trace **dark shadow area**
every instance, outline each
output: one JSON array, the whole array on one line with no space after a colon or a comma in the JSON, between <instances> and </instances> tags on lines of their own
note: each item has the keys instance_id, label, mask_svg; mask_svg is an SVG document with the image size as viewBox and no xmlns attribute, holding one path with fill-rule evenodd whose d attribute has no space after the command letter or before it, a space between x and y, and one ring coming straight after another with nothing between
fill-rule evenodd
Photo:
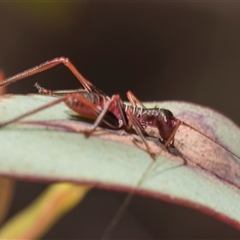
<instances>
[{"instance_id":1,"label":"dark shadow area","mask_svg":"<svg viewBox=\"0 0 240 240\"><path fill-rule=\"evenodd\" d=\"M122 219L117 226L112 239L200 239L238 239L240 234L237 230L213 218L194 210L184 207L165 202L135 195L133 199ZM117 210L126 197L125 193L118 193L100 190L92 190L81 204L77 206L74 210L70 212L54 226L43 239L99 239L108 225ZM15 199L10 214L11 215L20 210L30 203L39 193L45 189L46 184L18 182L16 190Z\"/></svg>"}]
</instances>

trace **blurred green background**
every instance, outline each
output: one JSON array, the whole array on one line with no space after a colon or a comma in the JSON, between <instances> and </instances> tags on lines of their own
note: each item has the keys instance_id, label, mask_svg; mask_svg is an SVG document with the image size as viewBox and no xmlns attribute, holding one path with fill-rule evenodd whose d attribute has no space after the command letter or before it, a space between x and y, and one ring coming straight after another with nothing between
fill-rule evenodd
<instances>
[{"instance_id":1,"label":"blurred green background","mask_svg":"<svg viewBox=\"0 0 240 240\"><path fill-rule=\"evenodd\" d=\"M8 77L55 57L65 56L69 58L84 76L109 95L118 93L125 99L125 93L130 89L141 101L153 101L172 100L187 101L208 106L217 110L228 116L238 124L240 123L239 99L240 83L240 3L234 2L216 3L202 2L188 2L182 3L172 2L62 2L33 2L0 3L0 66ZM124 217L114 233L113 239L126 238L132 239L193 238L240 238L240 233L233 228L195 211L155 200L136 196ZM45 239L62 238L89 239L100 238L104 230L125 196L125 194L94 190L82 204L65 218L46 235ZM79 88L79 83L65 67L61 66L9 86L8 92L23 93L37 92L33 87L34 82L38 82L45 87L53 89L64 89ZM11 214L25 206L41 191L45 188L45 184L19 182Z\"/></svg>"}]
</instances>

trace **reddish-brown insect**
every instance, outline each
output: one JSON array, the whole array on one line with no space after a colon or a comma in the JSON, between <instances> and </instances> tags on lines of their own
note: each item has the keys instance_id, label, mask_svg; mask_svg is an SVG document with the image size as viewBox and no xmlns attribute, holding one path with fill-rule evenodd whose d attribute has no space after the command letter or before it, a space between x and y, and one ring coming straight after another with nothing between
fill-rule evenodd
<instances>
[{"instance_id":1,"label":"reddish-brown insect","mask_svg":"<svg viewBox=\"0 0 240 240\"><path fill-rule=\"evenodd\" d=\"M153 157L151 150L147 143L146 138L147 134L144 129L149 126L156 127L161 138L160 140L169 151L174 144L174 136L180 124L187 126L220 146L235 156L238 157L238 156L225 147L192 126L176 118L169 110L156 107L150 109L145 107L142 102L137 99L129 90L127 93L127 97L130 103L130 105L123 103L123 102L118 94L113 95L111 98L83 77L71 62L67 58L61 57L46 62L7 79L0 83L0 88L22 79L49 69L59 64L64 64L76 77L85 89L54 91L45 89L36 84L35 85L38 89L39 93L47 95L65 95L46 105L24 114L0 125L2 127L49 107L53 106L61 102L65 102L66 105L74 111L85 117L92 119L96 119L92 127L86 134L90 135L102 121L111 128L116 129L124 129L127 131L134 130L141 138L146 147L147 152Z\"/></svg>"},{"instance_id":2,"label":"reddish-brown insect","mask_svg":"<svg viewBox=\"0 0 240 240\"><path fill-rule=\"evenodd\" d=\"M159 141L161 141L169 152L173 146L174 148L174 137L180 125L184 125L192 129L221 147L236 157L240 159L240 157L213 139L190 125L176 118L169 110L156 107L154 108L146 108L129 90L127 93L127 97L130 103L125 105L118 94L116 94L110 97L103 92L83 77L71 62L67 58L61 57L49 61L11 77L6 79L0 83L0 87L6 86L14 82L46 70L62 63L72 72L83 86L84 89L68 90L49 90L44 88L37 84L35 86L41 94L57 96L61 96L59 98L49 103L6 122L1 124L0 127L2 127L47 108L51 107L61 102L63 102L72 110L85 117L96 120L95 121L90 130L85 133L89 136L98 127L101 122L113 129L123 129L128 132L133 130L138 135L139 135L146 148L146 150L154 160L155 157L150 148L146 139L146 136L152 136L144 130L149 126L156 128L160 137ZM128 196L114 218L112 223L104 236L105 239L109 238L113 230L117 220L119 220L135 192L133 191ZM136 187L137 188L141 185L151 166L152 168L153 160L139 181Z\"/></svg>"},{"instance_id":3,"label":"reddish-brown insect","mask_svg":"<svg viewBox=\"0 0 240 240\"><path fill-rule=\"evenodd\" d=\"M96 120L91 129L85 134L90 135L102 121L111 128L116 129L123 129L127 131L134 130L141 138L146 147L147 152L153 157L154 157L148 144L145 137L147 134L144 129L148 126L152 126L157 128L162 139L161 140L169 150L172 145L173 147L174 135L181 121L175 118L169 110L157 108L149 109L144 106L131 92L126 92L131 105L124 104L119 95L113 95L111 98L104 93L88 81L81 75L70 61L66 58L60 57L47 62L9 78L0 84L0 87L5 86L21 79L51 68L61 63L65 64L77 78L85 89L74 90L54 91L45 89L36 84L35 85L41 94L50 95L65 95L54 101L47 105L46 105L27 113L1 125L2 126L9 124L36 112L57 104L64 101L66 105L74 111L83 116L92 119L96 119ZM138 103L141 106L137 106Z\"/></svg>"}]
</instances>

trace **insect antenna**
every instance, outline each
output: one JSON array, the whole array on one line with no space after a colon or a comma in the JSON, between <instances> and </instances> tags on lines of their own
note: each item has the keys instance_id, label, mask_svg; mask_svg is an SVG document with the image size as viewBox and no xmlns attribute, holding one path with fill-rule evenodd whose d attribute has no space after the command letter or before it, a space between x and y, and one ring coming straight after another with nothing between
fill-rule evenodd
<instances>
[{"instance_id":1,"label":"insect antenna","mask_svg":"<svg viewBox=\"0 0 240 240\"><path fill-rule=\"evenodd\" d=\"M150 164L149 164L141 177L132 191L130 192L129 193L118 210L113 217L105 231L102 237L102 240L107 240L111 238L112 234L114 231L118 222L122 217L131 201L135 194L138 189L146 178L150 170L154 164L155 162L153 159Z\"/></svg>"},{"instance_id":2,"label":"insect antenna","mask_svg":"<svg viewBox=\"0 0 240 240\"><path fill-rule=\"evenodd\" d=\"M223 145L221 144L217 141L208 136L194 127L182 121L181 120L181 124L188 127L192 129L203 136L210 140L216 144L221 147L228 152L239 159L240 159L240 156L239 156L233 152Z\"/></svg>"}]
</instances>

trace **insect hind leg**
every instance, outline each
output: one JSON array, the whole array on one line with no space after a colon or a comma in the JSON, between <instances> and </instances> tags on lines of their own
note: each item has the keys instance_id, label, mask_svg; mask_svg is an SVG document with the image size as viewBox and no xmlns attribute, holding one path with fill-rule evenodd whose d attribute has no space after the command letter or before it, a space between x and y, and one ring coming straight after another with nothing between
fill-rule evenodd
<instances>
[{"instance_id":1,"label":"insect hind leg","mask_svg":"<svg viewBox=\"0 0 240 240\"><path fill-rule=\"evenodd\" d=\"M41 64L22 72L15 75L11 77L6 79L2 82L0 82L0 87L3 87L8 85L12 83L28 77L47 70L52 68L60 64L64 64L73 74L83 86L86 91L88 92L92 92L104 95L106 94L104 93L90 82L86 79L83 76L76 68L71 62L68 58L63 57L59 57L45 62Z\"/></svg>"}]
</instances>

